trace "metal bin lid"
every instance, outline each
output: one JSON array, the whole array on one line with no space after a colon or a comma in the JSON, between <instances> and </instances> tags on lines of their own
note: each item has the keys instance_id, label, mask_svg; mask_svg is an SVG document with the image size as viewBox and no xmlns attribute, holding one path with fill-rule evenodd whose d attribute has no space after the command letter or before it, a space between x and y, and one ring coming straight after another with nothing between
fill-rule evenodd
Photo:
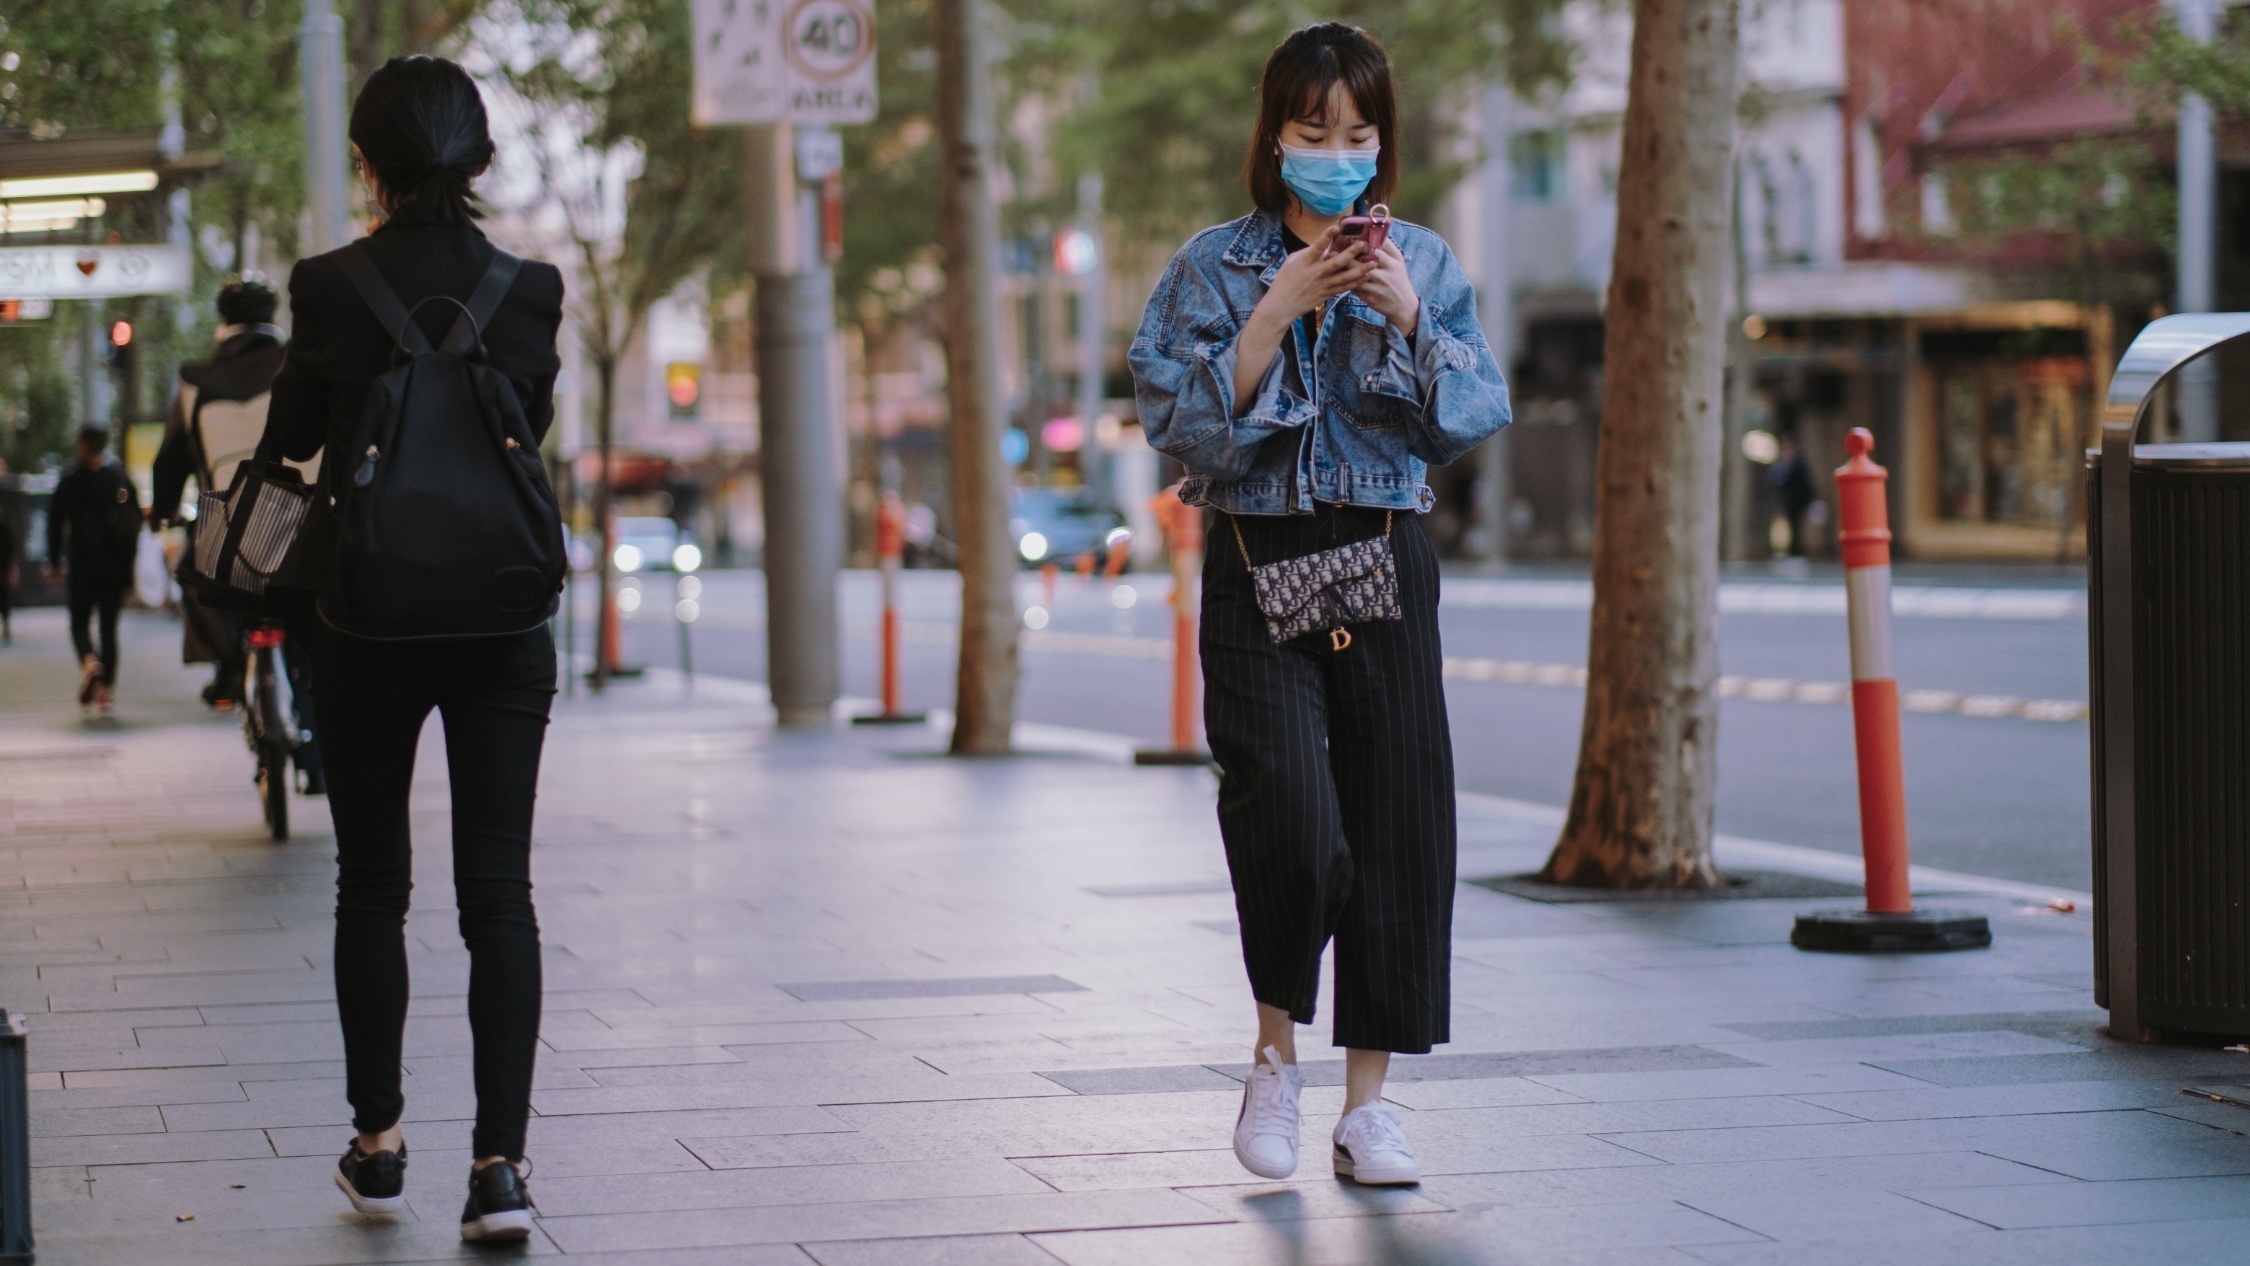
<instances>
[{"instance_id":1,"label":"metal bin lid","mask_svg":"<svg viewBox=\"0 0 2250 1266\"><path fill-rule=\"evenodd\" d=\"M2137 444L2132 449L2134 466L2175 469L2217 469L2250 468L2250 442L2213 442L2209 443ZM2100 449L2088 449L2086 453L2087 466L2094 467L2099 465Z\"/></svg>"}]
</instances>

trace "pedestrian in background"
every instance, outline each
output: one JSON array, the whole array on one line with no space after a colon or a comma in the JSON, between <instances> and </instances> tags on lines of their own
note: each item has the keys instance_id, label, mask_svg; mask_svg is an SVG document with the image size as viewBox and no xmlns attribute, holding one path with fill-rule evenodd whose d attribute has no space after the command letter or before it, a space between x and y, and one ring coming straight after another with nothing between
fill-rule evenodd
<instances>
[{"instance_id":1,"label":"pedestrian in background","mask_svg":"<svg viewBox=\"0 0 2250 1266\"><path fill-rule=\"evenodd\" d=\"M120 465L104 459L110 435L103 427L86 426L76 438L74 467L59 480L49 503L47 548L50 575L67 574L67 600L72 641L82 669L77 701L107 716L113 710L118 658L117 637L119 614L131 577L143 520L137 489ZM98 646L90 627L98 618Z\"/></svg>"},{"instance_id":2,"label":"pedestrian in background","mask_svg":"<svg viewBox=\"0 0 2250 1266\"><path fill-rule=\"evenodd\" d=\"M1295 31L1272 52L1261 76L1258 126L1245 160L1254 213L1194 236L1173 259L1155 289L1130 352L1140 416L1151 444L1188 467L1182 499L1218 511L1203 575L1201 644L1208 738L1221 774L1219 812L1259 1031L1233 1138L1237 1159L1260 1177L1285 1178L1297 1167L1301 1088L1293 1026L1312 1022L1323 952L1335 940L1334 1044L1346 1047L1346 1103L1333 1138L1335 1172L1363 1183L1416 1183L1419 1164L1381 1092L1391 1053L1422 1053L1449 1039L1449 960L1456 843L1452 757L1441 674L1436 556L1418 518L1433 506L1425 468L1461 457L1510 420L1506 389L1478 322L1470 283L1444 240L1423 227L1375 216L1398 180L1396 110L1388 55L1364 30L1328 22ZM1300 615L1317 606L1323 618L1306 632Z\"/></svg>"},{"instance_id":3,"label":"pedestrian in background","mask_svg":"<svg viewBox=\"0 0 2250 1266\"><path fill-rule=\"evenodd\" d=\"M0 646L12 645L12 605L14 588L17 582L20 544L13 520L4 504L0 504ZM5 473L5 463L0 461L0 473Z\"/></svg>"},{"instance_id":4,"label":"pedestrian in background","mask_svg":"<svg viewBox=\"0 0 2250 1266\"><path fill-rule=\"evenodd\" d=\"M462 1237L471 1240L523 1240L533 1227L522 1162L542 1001L540 949L529 871L535 788L558 667L547 625L509 636L413 641L369 641L316 625L291 635L309 643L339 869L334 968L356 1135L339 1161L335 1179L361 1212L401 1213L406 1163L400 1064L410 988L404 931L411 885L409 794L420 731L432 709L442 713L450 776L455 890L470 964L467 1004L477 1107ZM366 401L400 346L347 271L368 263L434 345L445 341L496 260L496 249L477 228L471 186L495 154L484 105L468 73L448 59L418 56L390 60L368 79L353 107L348 133L381 225L358 244L297 263L290 281L292 335L272 400L261 456L305 460L326 448L322 483L334 496L372 467L355 448ZM553 266L525 260L481 330L482 363L507 379L536 442L551 426L563 284Z\"/></svg>"},{"instance_id":5,"label":"pedestrian in background","mask_svg":"<svg viewBox=\"0 0 2250 1266\"><path fill-rule=\"evenodd\" d=\"M260 281L236 281L222 288L215 302L221 321L212 358L180 365L180 388L169 411L164 436L153 463L149 520L159 525L177 521L187 478L194 476L202 493L226 493L238 462L252 454L262 434L269 405L269 390L283 363L285 333L272 322L278 302L274 292ZM241 699L247 660L240 621L230 613L209 607L188 590L182 592L183 662L213 662L215 675L202 691L202 699L213 708L228 709Z\"/></svg>"},{"instance_id":6,"label":"pedestrian in background","mask_svg":"<svg viewBox=\"0 0 2250 1266\"><path fill-rule=\"evenodd\" d=\"M1786 525L1786 556L1794 559L1806 557L1805 521L1818 496L1809 467L1793 433L1780 436L1778 457L1767 467L1766 478L1775 491L1778 504Z\"/></svg>"}]
</instances>

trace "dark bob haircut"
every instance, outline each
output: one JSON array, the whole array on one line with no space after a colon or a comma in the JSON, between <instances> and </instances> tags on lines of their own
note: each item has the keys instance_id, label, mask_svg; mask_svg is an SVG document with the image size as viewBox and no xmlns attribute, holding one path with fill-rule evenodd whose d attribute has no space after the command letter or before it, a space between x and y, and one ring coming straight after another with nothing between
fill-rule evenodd
<instances>
[{"instance_id":1,"label":"dark bob haircut","mask_svg":"<svg viewBox=\"0 0 2250 1266\"><path fill-rule=\"evenodd\" d=\"M1245 159L1245 178L1253 201L1262 210L1279 216L1294 199L1281 177L1280 132L1291 121L1319 122L1327 119L1329 95L1338 83L1345 86L1363 119L1377 128L1380 147L1376 173L1364 196L1371 203L1388 202L1396 190L1399 175L1394 92L1388 55L1374 36L1359 28L1332 22L1303 27L1288 36L1271 52L1260 77L1258 122Z\"/></svg>"},{"instance_id":2,"label":"dark bob haircut","mask_svg":"<svg viewBox=\"0 0 2250 1266\"><path fill-rule=\"evenodd\" d=\"M216 308L223 322L232 325L270 323L277 309L277 297L270 287L258 280L245 279L233 282L222 288L217 297Z\"/></svg>"},{"instance_id":3,"label":"dark bob haircut","mask_svg":"<svg viewBox=\"0 0 2250 1266\"><path fill-rule=\"evenodd\" d=\"M486 170L494 154L485 106L473 81L460 65L442 58L419 55L389 60L368 78L352 109L348 134L366 164L372 168L384 194L400 207L412 202L425 214L460 223L478 217L469 183Z\"/></svg>"}]
</instances>

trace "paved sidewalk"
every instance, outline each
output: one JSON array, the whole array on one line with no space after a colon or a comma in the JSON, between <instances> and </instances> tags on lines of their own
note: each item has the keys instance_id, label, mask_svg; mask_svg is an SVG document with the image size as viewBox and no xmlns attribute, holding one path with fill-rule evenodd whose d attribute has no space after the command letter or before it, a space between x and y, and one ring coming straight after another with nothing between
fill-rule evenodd
<instances>
[{"instance_id":1,"label":"paved sidewalk","mask_svg":"<svg viewBox=\"0 0 2250 1266\"><path fill-rule=\"evenodd\" d=\"M1050 732L1062 753L976 763L942 759L932 731L776 735L754 686L663 677L559 704L543 781L535 868L549 987L530 1144L542 1230L526 1251L621 1263L1124 1263L1872 1263L2241 1262L2250 1225L2250 1110L2183 1096L2186 1086L2250 1080L2250 1055L2108 1044L2089 1000L2087 918L1995 896L1948 898L1993 917L1991 951L1903 959L1806 956L1785 944L1795 901L1546 905L1464 885L1458 893L1454 1044L1397 1066L1391 1092L1429 1175L1419 1190L1359 1190L1328 1175L1323 1142L1340 1104L1340 1060L1308 1031L1306 1164L1293 1182L1252 1182L1227 1151L1250 1017L1206 772L1125 768ZM323 803L298 803L299 839L263 842L246 754L228 721L203 715L161 616L134 615L116 725L78 722L56 613L33 612L0 663L0 1000L32 1014L34 1194L42 1263L286 1265L480 1259L455 1232L470 1115L464 955L452 922L441 748L427 746L415 796L419 839L407 1093L414 1217L353 1216L328 1176L350 1132L329 974L332 863ZM1530 870L1553 835L1540 813L1472 799L1464 811L1464 875Z\"/></svg>"}]
</instances>

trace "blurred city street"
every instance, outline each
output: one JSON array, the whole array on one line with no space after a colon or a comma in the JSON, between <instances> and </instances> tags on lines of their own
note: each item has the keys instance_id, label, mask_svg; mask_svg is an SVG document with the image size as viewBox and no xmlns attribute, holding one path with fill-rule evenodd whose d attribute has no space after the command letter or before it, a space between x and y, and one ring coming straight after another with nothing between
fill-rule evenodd
<instances>
[{"instance_id":1,"label":"blurred city street","mask_svg":"<svg viewBox=\"0 0 2250 1266\"><path fill-rule=\"evenodd\" d=\"M1207 771L1128 768L1097 734L1026 724L1016 759L950 762L935 729L773 731L760 687L705 673L691 686L660 666L641 680L559 701L543 774L535 862L548 984L530 1143L541 1228L528 1251L626 1263L1632 1263L2237 1261L2250 1224L2250 1110L2183 1090L2250 1096L2250 1055L2105 1042L2088 996L2088 918L1984 887L1932 899L1991 917L1991 950L1901 957L1813 956L1786 944L1792 913L1841 898L1546 904L1464 883L1457 892L1452 1045L1396 1062L1389 1091L1428 1175L1418 1189L1361 1189L1331 1178L1316 1140L1290 1182L1251 1181L1227 1152L1250 1016ZM0 927L10 998L30 1009L32 1155L42 1263L417 1263L467 1255L452 1227L470 1114L464 956L453 931L441 750L430 727L415 793L418 850L407 1090L410 1217L354 1216L328 1180L349 1131L329 966L332 846L321 801L299 799L292 842L266 842L236 727L201 710L164 616L132 614L116 722L81 725L71 707L59 612L19 615L17 646L0 654L0 856L10 895ZM1494 796L1462 798L1464 878L1526 871L1552 842L1553 817ZM1307 1140L1330 1128L1341 1090L1323 1022L1307 1032ZM1978 733L2079 733L2071 725L1956 717ZM1725 866L1819 872L1720 840ZM1064 659L1031 651L1033 699Z\"/></svg>"},{"instance_id":2,"label":"blurred city street","mask_svg":"<svg viewBox=\"0 0 2250 1266\"><path fill-rule=\"evenodd\" d=\"M1907 711L1904 746L1915 860L1926 865L2082 891L2090 888L2084 582L2027 569L1990 569L1933 583L1900 577L1897 631L1902 689L1927 691L1946 713ZM1858 859L1859 833L1850 712L1840 691L1787 690L1788 702L1754 699L1750 687L1839 684L1849 679L1842 583L1731 577L1722 592L1721 671L1743 679L1739 692L1722 706L1719 829L1734 835L1833 850ZM1533 570L1501 578L1449 577L1442 610L1456 764L1461 789L1554 806L1568 803L1583 696L1574 685L1506 684L1477 663L1584 667L1590 590L1581 573ZM1063 572L1050 602L1035 571L1018 580L1019 605L1046 611L1045 628L1024 631L1022 716L1035 721L1112 732L1155 746L1167 736L1172 583L1166 574L1130 573L1117 584ZM958 586L950 572L903 573L904 701L916 711L951 704ZM764 679L763 584L756 572L708 572L690 650L695 666L724 675ZM877 587L871 573L852 573L845 582L845 686L855 695L875 694ZM638 664L678 666L668 575L639 578L658 596L626 623L629 659ZM2078 704L2030 720L2026 703Z\"/></svg>"}]
</instances>

